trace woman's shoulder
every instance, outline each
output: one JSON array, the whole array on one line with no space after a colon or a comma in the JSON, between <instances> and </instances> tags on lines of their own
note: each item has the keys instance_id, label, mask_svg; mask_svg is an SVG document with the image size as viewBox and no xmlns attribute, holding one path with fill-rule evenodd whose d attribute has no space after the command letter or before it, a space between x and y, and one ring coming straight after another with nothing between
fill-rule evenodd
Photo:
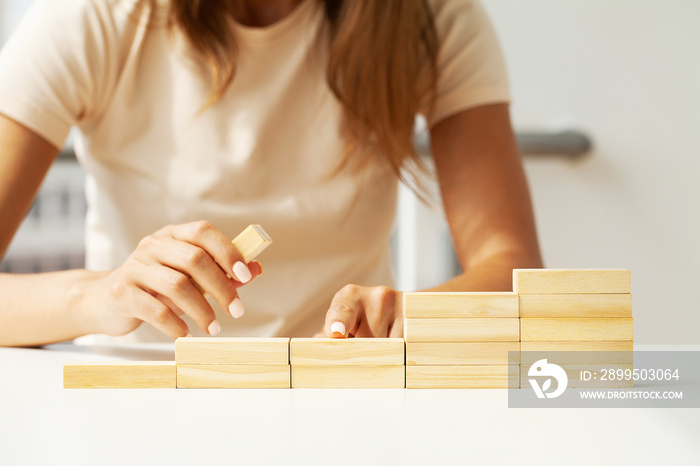
<instances>
[{"instance_id":1,"label":"woman's shoulder","mask_svg":"<svg viewBox=\"0 0 700 466\"><path fill-rule=\"evenodd\" d=\"M438 34L441 36L447 33L452 29L456 27L462 29L462 32L467 33L483 26L483 22L485 18L485 12L479 0L428 0L428 4L432 12Z\"/></svg>"},{"instance_id":2,"label":"woman's shoulder","mask_svg":"<svg viewBox=\"0 0 700 466\"><path fill-rule=\"evenodd\" d=\"M169 0L38 0L33 9L46 18L53 18L64 23L66 30L75 30L78 25L83 24L101 29L103 33L118 32L113 28L125 28L135 25L147 25L155 27L166 26L168 17Z\"/></svg>"}]
</instances>

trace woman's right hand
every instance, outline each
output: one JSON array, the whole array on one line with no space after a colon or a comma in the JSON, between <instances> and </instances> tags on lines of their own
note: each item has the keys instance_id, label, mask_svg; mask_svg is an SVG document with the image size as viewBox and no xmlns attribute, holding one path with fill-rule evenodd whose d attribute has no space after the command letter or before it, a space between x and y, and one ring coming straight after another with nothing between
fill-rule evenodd
<instances>
[{"instance_id":1,"label":"woman's right hand","mask_svg":"<svg viewBox=\"0 0 700 466\"><path fill-rule=\"evenodd\" d=\"M222 232L208 222L199 221L186 224L167 226L140 241L136 249L119 268L111 272L97 275L85 290L84 301L87 312L92 313L97 327L104 333L111 335L121 335L132 332L144 321L173 338L189 335L189 329L180 316L187 315L192 318L205 333L216 336L220 331L220 325L216 319L214 311L197 286L208 294L235 319L243 315L243 308L236 289L262 273L262 266L255 260L246 265L240 252Z\"/></svg>"}]
</instances>

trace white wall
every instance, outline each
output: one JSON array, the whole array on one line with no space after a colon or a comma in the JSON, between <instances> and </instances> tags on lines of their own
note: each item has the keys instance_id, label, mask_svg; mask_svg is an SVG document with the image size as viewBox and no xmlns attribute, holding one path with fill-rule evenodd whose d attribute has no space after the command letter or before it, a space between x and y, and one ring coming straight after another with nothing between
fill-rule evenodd
<instances>
[{"instance_id":1,"label":"white wall","mask_svg":"<svg viewBox=\"0 0 700 466\"><path fill-rule=\"evenodd\" d=\"M541 242L547 267L624 267L632 270L636 343L699 343L700 317L700 135L700 1L694 0L482 0L498 31L507 58L514 97L512 112L517 129L553 129L567 125L585 130L594 141L595 149L589 157L577 163L558 160L525 160L533 192Z\"/></svg>"},{"instance_id":2,"label":"white wall","mask_svg":"<svg viewBox=\"0 0 700 466\"><path fill-rule=\"evenodd\" d=\"M31 0L0 0L0 45L4 42L21 18L22 15L33 1Z\"/></svg>"}]
</instances>

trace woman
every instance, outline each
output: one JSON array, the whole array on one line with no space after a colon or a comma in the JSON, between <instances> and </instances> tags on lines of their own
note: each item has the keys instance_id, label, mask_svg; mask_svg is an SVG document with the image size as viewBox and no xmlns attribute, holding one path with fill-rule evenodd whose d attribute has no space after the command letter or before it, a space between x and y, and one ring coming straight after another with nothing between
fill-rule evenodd
<instances>
[{"instance_id":1,"label":"woman","mask_svg":"<svg viewBox=\"0 0 700 466\"><path fill-rule=\"evenodd\" d=\"M4 252L71 126L79 127L76 155L87 170L87 270L22 276L0 275L0 345L44 344L89 334L128 335L131 340L151 341L195 334L296 336L318 331L330 336L402 336L401 292L391 288L389 245L400 169L416 165L410 138L416 113L426 115L446 215L464 272L434 290L508 290L512 268L541 265L528 190L509 121L507 80L497 41L483 10L475 0L209 0L38 0L0 55L0 249ZM265 277L258 261L246 265L228 240L250 223L261 223L276 243L264 253ZM193 283L206 290L212 299L207 301Z\"/></svg>"}]
</instances>

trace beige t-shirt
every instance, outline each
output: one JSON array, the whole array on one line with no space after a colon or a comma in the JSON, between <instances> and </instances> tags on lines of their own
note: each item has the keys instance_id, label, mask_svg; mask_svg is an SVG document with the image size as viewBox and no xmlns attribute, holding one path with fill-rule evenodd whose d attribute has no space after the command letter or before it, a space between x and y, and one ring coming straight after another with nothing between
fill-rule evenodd
<instances>
[{"instance_id":1,"label":"beige t-shirt","mask_svg":"<svg viewBox=\"0 0 700 466\"><path fill-rule=\"evenodd\" d=\"M306 336L320 329L331 297L345 284L392 285L389 244L396 204L397 181L378 156L360 175L342 174L329 178L343 151L339 131L342 109L326 85L324 44L327 39L321 2L304 0L289 16L267 28L251 28L235 25L240 51L236 79L216 106L199 113L210 92L208 81L187 58L182 40L168 33L164 0L150 8L149 2L134 0L37 0L0 54L0 112L20 122L60 148L72 125L80 129L75 152L88 173L86 192L88 204L86 243L87 268L106 270L119 266L135 248L140 239L166 225L206 219L232 238L250 223L260 223L275 241L260 257L265 274L239 291L247 313L237 321L217 309L224 336ZM434 113L427 116L430 124L469 107L509 100L505 69L497 40L481 5L476 0L431 0L440 39L438 94ZM145 324L126 338L132 341L165 341L169 338ZM202 333L190 320L193 336Z\"/></svg>"}]
</instances>

